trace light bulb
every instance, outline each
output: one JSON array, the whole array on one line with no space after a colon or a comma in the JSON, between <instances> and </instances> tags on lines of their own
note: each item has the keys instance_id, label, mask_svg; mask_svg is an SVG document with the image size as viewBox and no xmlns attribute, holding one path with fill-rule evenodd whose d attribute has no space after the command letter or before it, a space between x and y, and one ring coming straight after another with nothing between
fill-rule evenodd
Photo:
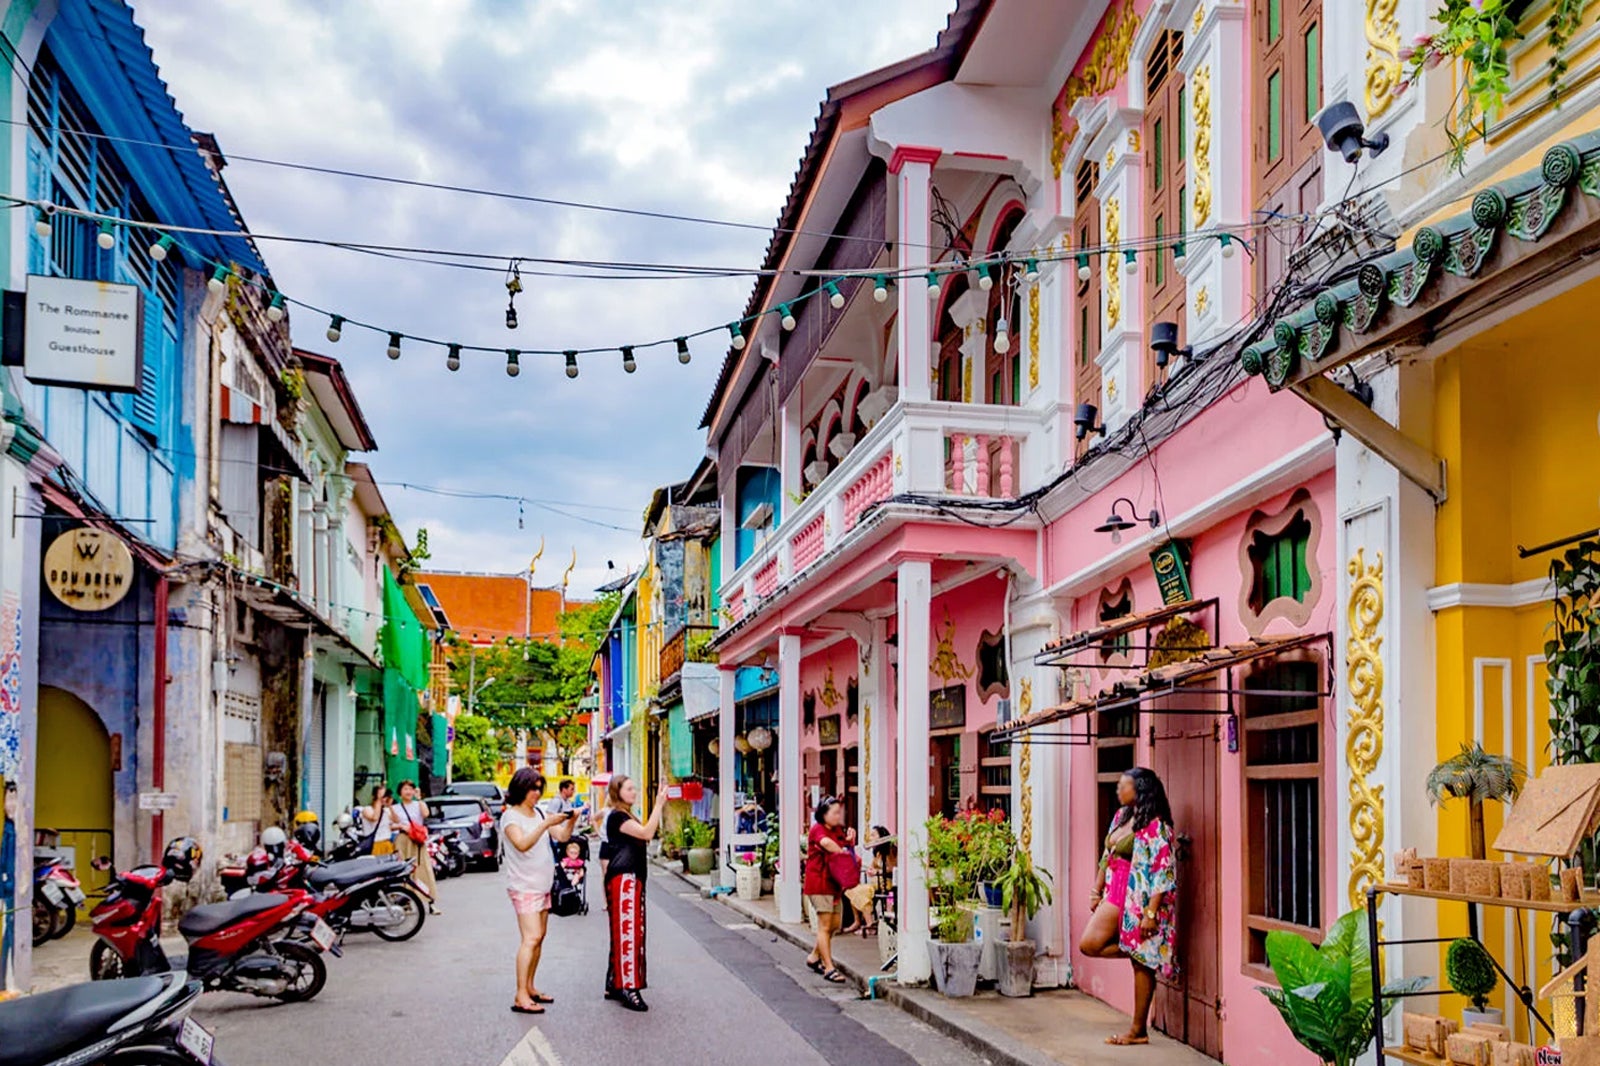
<instances>
[{"instance_id":1,"label":"light bulb","mask_svg":"<svg viewBox=\"0 0 1600 1066\"><path fill-rule=\"evenodd\" d=\"M273 292L268 306L265 313L268 319L274 323L279 322L284 318L285 314L284 296L278 292Z\"/></svg>"},{"instance_id":2,"label":"light bulb","mask_svg":"<svg viewBox=\"0 0 1600 1066\"><path fill-rule=\"evenodd\" d=\"M630 374L636 372L637 364L633 352L633 346L625 346L620 349L622 356L623 367L626 372Z\"/></svg>"},{"instance_id":3,"label":"light bulb","mask_svg":"<svg viewBox=\"0 0 1600 1066\"><path fill-rule=\"evenodd\" d=\"M42 238L48 239L52 233L52 224L51 219L55 210L53 203L38 207L35 223L36 233Z\"/></svg>"},{"instance_id":4,"label":"light bulb","mask_svg":"<svg viewBox=\"0 0 1600 1066\"><path fill-rule=\"evenodd\" d=\"M211 277L207 283L208 290L213 293L221 293L226 286L228 270L225 266L217 265L214 270Z\"/></svg>"},{"instance_id":5,"label":"light bulb","mask_svg":"<svg viewBox=\"0 0 1600 1066\"><path fill-rule=\"evenodd\" d=\"M993 288L994 282L991 266L985 265L980 272L978 282L978 287L981 291L988 292Z\"/></svg>"},{"instance_id":6,"label":"light bulb","mask_svg":"<svg viewBox=\"0 0 1600 1066\"><path fill-rule=\"evenodd\" d=\"M875 302L882 303L886 302L888 295L887 281L883 275L876 275L874 281L873 298Z\"/></svg>"},{"instance_id":7,"label":"light bulb","mask_svg":"<svg viewBox=\"0 0 1600 1066\"><path fill-rule=\"evenodd\" d=\"M568 350L564 353L565 357L565 374L570 379L576 379L579 375L579 369L577 361L577 354L575 350Z\"/></svg>"},{"instance_id":8,"label":"light bulb","mask_svg":"<svg viewBox=\"0 0 1600 1066\"><path fill-rule=\"evenodd\" d=\"M446 363L447 369L453 372L459 370L461 363L461 359L460 355L462 346L458 343L453 343L448 346L448 354Z\"/></svg>"},{"instance_id":9,"label":"light bulb","mask_svg":"<svg viewBox=\"0 0 1600 1066\"><path fill-rule=\"evenodd\" d=\"M506 328L514 330L518 327L518 316L514 304L508 304L505 317L505 322Z\"/></svg>"},{"instance_id":10,"label":"light bulb","mask_svg":"<svg viewBox=\"0 0 1600 1066\"><path fill-rule=\"evenodd\" d=\"M832 308L837 309L843 308L845 303L845 299L836 281L829 281L824 287L829 294L829 303Z\"/></svg>"},{"instance_id":11,"label":"light bulb","mask_svg":"<svg viewBox=\"0 0 1600 1066\"><path fill-rule=\"evenodd\" d=\"M729 324L728 328L731 336L731 345L734 350L743 350L746 345L746 340L742 332L741 326L737 321Z\"/></svg>"},{"instance_id":12,"label":"light bulb","mask_svg":"<svg viewBox=\"0 0 1600 1066\"><path fill-rule=\"evenodd\" d=\"M174 239L169 235L162 235L149 249L149 254L152 259L158 262L164 261L167 257L169 250L174 246Z\"/></svg>"},{"instance_id":13,"label":"light bulb","mask_svg":"<svg viewBox=\"0 0 1600 1066\"><path fill-rule=\"evenodd\" d=\"M796 320L789 305L786 303L779 306L780 317L780 324L783 330L788 331L792 331L796 326Z\"/></svg>"},{"instance_id":14,"label":"light bulb","mask_svg":"<svg viewBox=\"0 0 1600 1066\"><path fill-rule=\"evenodd\" d=\"M507 353L506 374L510 377L515 377L520 374L519 351L515 349L507 349Z\"/></svg>"},{"instance_id":15,"label":"light bulb","mask_svg":"<svg viewBox=\"0 0 1600 1066\"><path fill-rule=\"evenodd\" d=\"M97 236L97 244L101 249L110 250L114 248L116 243L116 236L112 222L102 220L99 225L99 232Z\"/></svg>"},{"instance_id":16,"label":"light bulb","mask_svg":"<svg viewBox=\"0 0 1600 1066\"><path fill-rule=\"evenodd\" d=\"M1080 253L1076 256L1077 264L1077 274L1080 281L1088 281L1091 277L1091 269L1089 263L1089 256L1085 253Z\"/></svg>"},{"instance_id":17,"label":"light bulb","mask_svg":"<svg viewBox=\"0 0 1600 1066\"><path fill-rule=\"evenodd\" d=\"M387 355L392 360L398 360L401 356L401 345L402 335L397 332L390 332L389 337L389 343L387 349Z\"/></svg>"},{"instance_id":18,"label":"light bulb","mask_svg":"<svg viewBox=\"0 0 1600 1066\"><path fill-rule=\"evenodd\" d=\"M930 301L935 301L939 298L941 290L940 286L939 275L934 272L927 273L927 290Z\"/></svg>"},{"instance_id":19,"label":"light bulb","mask_svg":"<svg viewBox=\"0 0 1600 1066\"><path fill-rule=\"evenodd\" d=\"M1114 545L1120 545L1122 542L1122 536L1120 530L1113 530L1111 533L1111 543Z\"/></svg>"},{"instance_id":20,"label":"light bulb","mask_svg":"<svg viewBox=\"0 0 1600 1066\"><path fill-rule=\"evenodd\" d=\"M997 320L994 347L996 352L1004 354L1010 347L1009 333L1007 320L1002 317Z\"/></svg>"},{"instance_id":21,"label":"light bulb","mask_svg":"<svg viewBox=\"0 0 1600 1066\"><path fill-rule=\"evenodd\" d=\"M1219 238L1221 246L1221 254L1224 259L1230 259L1234 257L1233 239L1228 233L1222 233Z\"/></svg>"},{"instance_id":22,"label":"light bulb","mask_svg":"<svg viewBox=\"0 0 1600 1066\"><path fill-rule=\"evenodd\" d=\"M692 357L687 342L687 338L679 336L676 340L677 358L680 363L685 365L690 363Z\"/></svg>"},{"instance_id":23,"label":"light bulb","mask_svg":"<svg viewBox=\"0 0 1600 1066\"><path fill-rule=\"evenodd\" d=\"M338 342L342 334L342 326L345 320L341 315L332 315L330 318L330 323L326 331L326 337L331 342Z\"/></svg>"},{"instance_id":24,"label":"light bulb","mask_svg":"<svg viewBox=\"0 0 1600 1066\"><path fill-rule=\"evenodd\" d=\"M1175 268L1181 271L1185 268L1186 262L1186 248L1184 242L1178 242L1173 245L1173 259Z\"/></svg>"},{"instance_id":25,"label":"light bulb","mask_svg":"<svg viewBox=\"0 0 1600 1066\"><path fill-rule=\"evenodd\" d=\"M1131 275L1136 273L1138 268L1136 260L1135 250L1129 249L1124 254L1124 267L1125 273Z\"/></svg>"},{"instance_id":26,"label":"light bulb","mask_svg":"<svg viewBox=\"0 0 1600 1066\"><path fill-rule=\"evenodd\" d=\"M1025 262L1024 276L1024 280L1030 284L1035 282L1039 279L1040 275L1038 260L1030 256Z\"/></svg>"}]
</instances>

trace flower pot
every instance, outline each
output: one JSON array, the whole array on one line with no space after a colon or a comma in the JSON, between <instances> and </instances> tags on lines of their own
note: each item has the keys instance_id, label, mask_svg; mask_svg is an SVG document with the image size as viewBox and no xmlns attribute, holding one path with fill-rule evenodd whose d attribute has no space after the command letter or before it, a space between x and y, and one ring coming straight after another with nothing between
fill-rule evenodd
<instances>
[{"instance_id":1,"label":"flower pot","mask_svg":"<svg viewBox=\"0 0 1600 1066\"><path fill-rule=\"evenodd\" d=\"M762 891L761 884L762 880L758 866L744 865L737 865L736 870L736 894L739 899L747 901L754 901L759 899Z\"/></svg>"},{"instance_id":2,"label":"flower pot","mask_svg":"<svg viewBox=\"0 0 1600 1066\"><path fill-rule=\"evenodd\" d=\"M986 907L997 908L1002 907L1003 897L1002 891L996 886L987 882L980 882L978 886L980 899Z\"/></svg>"},{"instance_id":3,"label":"flower pot","mask_svg":"<svg viewBox=\"0 0 1600 1066\"><path fill-rule=\"evenodd\" d=\"M708 848L692 848L687 851L686 866L689 873L695 875L709 875L715 867L716 853L714 849Z\"/></svg>"},{"instance_id":4,"label":"flower pot","mask_svg":"<svg viewBox=\"0 0 1600 1066\"><path fill-rule=\"evenodd\" d=\"M950 943L930 940L930 950L933 982L937 991L949 998L971 997L976 989L982 947L978 942Z\"/></svg>"},{"instance_id":5,"label":"flower pot","mask_svg":"<svg viewBox=\"0 0 1600 1066\"><path fill-rule=\"evenodd\" d=\"M1463 1029L1479 1023L1497 1026L1503 1024L1503 1011L1498 1008L1489 1008L1480 1012L1469 1008L1463 1010Z\"/></svg>"},{"instance_id":6,"label":"flower pot","mask_svg":"<svg viewBox=\"0 0 1600 1066\"><path fill-rule=\"evenodd\" d=\"M1032 995L1036 947L1033 941L1009 941L1002 944L1004 957L997 981L997 988L1001 995L1011 997L1027 997Z\"/></svg>"},{"instance_id":7,"label":"flower pot","mask_svg":"<svg viewBox=\"0 0 1600 1066\"><path fill-rule=\"evenodd\" d=\"M775 878L771 876L767 876L763 875L760 880L760 890L763 895L768 895L772 894L775 888Z\"/></svg>"}]
</instances>

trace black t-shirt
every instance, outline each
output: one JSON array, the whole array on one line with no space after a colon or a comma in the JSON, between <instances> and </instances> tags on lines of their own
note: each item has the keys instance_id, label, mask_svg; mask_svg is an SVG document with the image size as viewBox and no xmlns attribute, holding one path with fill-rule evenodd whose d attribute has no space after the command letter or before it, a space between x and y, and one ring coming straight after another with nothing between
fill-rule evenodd
<instances>
[{"instance_id":1,"label":"black t-shirt","mask_svg":"<svg viewBox=\"0 0 1600 1066\"><path fill-rule=\"evenodd\" d=\"M605 840L610 844L610 855L606 875L607 881L620 874L629 873L642 877L646 876L646 842L622 832L622 826L634 817L628 812L613 810L608 814L605 824Z\"/></svg>"}]
</instances>

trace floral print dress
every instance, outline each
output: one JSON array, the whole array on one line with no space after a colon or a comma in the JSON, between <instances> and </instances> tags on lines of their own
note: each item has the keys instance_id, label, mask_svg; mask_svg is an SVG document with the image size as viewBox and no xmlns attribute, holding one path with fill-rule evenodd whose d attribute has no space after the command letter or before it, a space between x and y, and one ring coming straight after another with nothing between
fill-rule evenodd
<instances>
[{"instance_id":1,"label":"floral print dress","mask_svg":"<svg viewBox=\"0 0 1600 1066\"><path fill-rule=\"evenodd\" d=\"M1176 871L1171 827L1158 819L1135 832L1130 878L1123 908L1119 941L1122 950L1135 962L1155 971L1163 979L1172 979L1176 972L1174 951ZM1156 915L1157 929L1146 938L1140 927L1144 911L1153 896L1160 893L1163 898Z\"/></svg>"}]
</instances>

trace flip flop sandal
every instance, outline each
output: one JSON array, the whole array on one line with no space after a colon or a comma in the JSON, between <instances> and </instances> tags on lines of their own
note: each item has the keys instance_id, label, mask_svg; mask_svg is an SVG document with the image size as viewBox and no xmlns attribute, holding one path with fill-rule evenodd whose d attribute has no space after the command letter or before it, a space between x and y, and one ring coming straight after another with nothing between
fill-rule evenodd
<instances>
[{"instance_id":1,"label":"flip flop sandal","mask_svg":"<svg viewBox=\"0 0 1600 1066\"><path fill-rule=\"evenodd\" d=\"M536 1004L555 1004L555 998L544 994L534 993L531 997Z\"/></svg>"},{"instance_id":2,"label":"flip flop sandal","mask_svg":"<svg viewBox=\"0 0 1600 1066\"><path fill-rule=\"evenodd\" d=\"M846 983L847 978L836 968L822 974L823 979L831 983L840 984Z\"/></svg>"},{"instance_id":3,"label":"flip flop sandal","mask_svg":"<svg viewBox=\"0 0 1600 1066\"><path fill-rule=\"evenodd\" d=\"M514 1004L509 1009L514 1013L530 1015L537 1015L546 1013L542 1007L527 1008Z\"/></svg>"},{"instance_id":4,"label":"flip flop sandal","mask_svg":"<svg viewBox=\"0 0 1600 1066\"><path fill-rule=\"evenodd\" d=\"M819 975L825 974L824 968L820 959L815 960L807 959L805 963L808 969Z\"/></svg>"},{"instance_id":5,"label":"flip flop sandal","mask_svg":"<svg viewBox=\"0 0 1600 1066\"><path fill-rule=\"evenodd\" d=\"M1118 1034L1105 1039L1105 1044L1113 1046L1138 1046L1147 1045L1149 1041L1148 1037L1135 1037L1124 1034Z\"/></svg>"}]
</instances>

